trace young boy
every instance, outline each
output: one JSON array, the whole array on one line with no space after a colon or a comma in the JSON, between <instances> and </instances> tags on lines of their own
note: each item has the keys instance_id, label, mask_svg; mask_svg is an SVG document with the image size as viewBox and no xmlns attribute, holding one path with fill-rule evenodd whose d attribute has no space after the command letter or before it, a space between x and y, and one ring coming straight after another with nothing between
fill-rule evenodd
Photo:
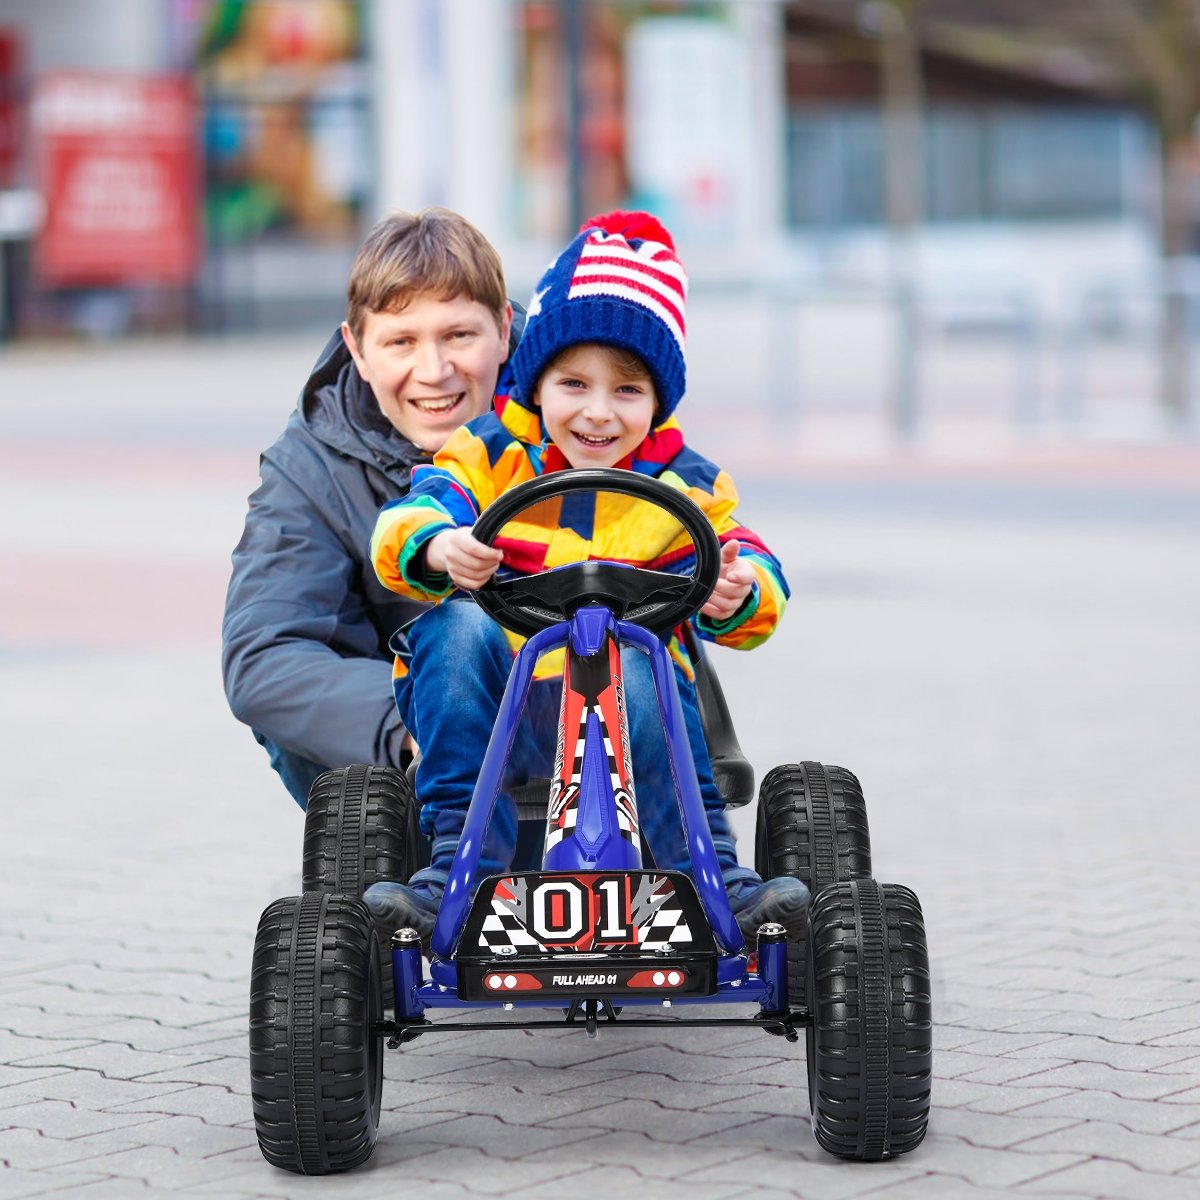
<instances>
[{"instance_id":1,"label":"young boy","mask_svg":"<svg viewBox=\"0 0 1200 1200\"><path fill-rule=\"evenodd\" d=\"M325 770L349 763L402 764L407 731L388 692L393 662L387 640L422 607L381 587L366 551L381 504L407 494L412 467L428 461L457 427L489 410L501 368L518 334L498 254L480 231L457 213L430 207L416 214L395 211L375 224L357 253L349 280L347 318L325 348L285 429L260 460L261 484L251 497L242 536L235 550L224 616L222 665L226 692L233 714L251 728L295 802L304 809L312 782Z\"/></svg>"},{"instance_id":2,"label":"young boy","mask_svg":"<svg viewBox=\"0 0 1200 1200\"><path fill-rule=\"evenodd\" d=\"M451 592L483 586L503 563L529 574L586 557L616 559L654 569L689 571L693 549L673 518L629 497L574 495L523 514L519 536L486 548L472 536L473 521L495 496L546 472L587 467L618 467L665 479L683 490L706 512L722 544L720 581L694 622L701 637L746 650L768 638L781 616L789 592L778 563L758 537L735 520L736 490L727 474L685 446L673 413L685 390L684 309L687 279L668 232L647 213L615 213L592 219L539 281L512 364L513 394L496 399L495 410L453 434L428 468L417 469L409 496L382 508L370 554L383 585L412 599L447 600L421 615L408 630L408 661L398 657L394 680L396 703L424 752L415 778L423 831L433 839L432 862L406 885L380 883L364 896L385 930L410 925L429 937L512 661L511 637L469 599ZM706 815L735 916L750 941L764 920L780 921L794 938L804 934L809 893L799 880L781 878L766 882L737 862L735 840L712 775L692 684L692 666L678 637L670 644ZM622 655L641 826L659 868L687 870L688 864L646 656L632 649ZM511 765L519 772L546 774L561 690L535 684ZM480 866L485 873L503 871L510 863L515 833L514 814L501 803ZM539 666L539 675L559 670L549 655Z\"/></svg>"}]
</instances>

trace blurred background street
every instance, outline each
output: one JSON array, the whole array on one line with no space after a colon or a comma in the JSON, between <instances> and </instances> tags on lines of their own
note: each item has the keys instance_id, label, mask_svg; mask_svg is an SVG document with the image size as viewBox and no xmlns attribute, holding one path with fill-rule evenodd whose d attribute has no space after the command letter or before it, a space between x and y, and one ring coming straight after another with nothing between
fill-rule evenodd
<instances>
[{"instance_id":1,"label":"blurred background street","mask_svg":"<svg viewBox=\"0 0 1200 1200\"><path fill-rule=\"evenodd\" d=\"M1200 17L1186 0L888 3L373 0L0 0L0 735L6 772L0 914L0 1197L421 1195L986 1200L998 1195L1189 1200L1200 1192L1200 886L1197 882L1200 674L1200 418L1198 414ZM924 901L934 974L935 1080L930 1136L916 1154L874 1168L837 1163L812 1142L802 1048L727 1032L453 1035L388 1056L380 1146L367 1169L334 1181L295 1178L266 1166L255 1144L245 1052L249 954L259 910L297 887L302 819L221 694L218 633L230 558L258 467L343 307L349 259L381 212L431 203L463 211L497 244L517 300L584 214L621 204L651 207L671 226L691 275L685 429L739 481L745 515L778 552L793 587L793 605L773 642L753 654L716 656L742 743L760 779L774 763L810 758L846 765L863 779L880 879L910 884ZM743 857L752 857L753 815L738 814Z\"/></svg>"}]
</instances>

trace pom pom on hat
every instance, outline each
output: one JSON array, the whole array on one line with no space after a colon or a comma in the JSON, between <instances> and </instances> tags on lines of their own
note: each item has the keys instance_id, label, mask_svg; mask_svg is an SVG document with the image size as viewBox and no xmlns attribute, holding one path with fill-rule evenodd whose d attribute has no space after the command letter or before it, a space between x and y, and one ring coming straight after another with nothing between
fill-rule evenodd
<instances>
[{"instance_id":1,"label":"pom pom on hat","mask_svg":"<svg viewBox=\"0 0 1200 1200\"><path fill-rule=\"evenodd\" d=\"M584 222L579 231L584 234L590 229L600 229L607 233L621 235L627 239L638 239L655 241L665 245L668 250L675 252L675 246L672 236L656 217L646 212L614 210L613 212L598 215Z\"/></svg>"},{"instance_id":2,"label":"pom pom on hat","mask_svg":"<svg viewBox=\"0 0 1200 1200\"><path fill-rule=\"evenodd\" d=\"M591 218L540 279L527 311L527 323L511 363L519 402L532 409L536 385L545 368L559 353L577 344L594 343L618 347L635 353L645 363L653 379L658 404L655 425L668 419L686 389L686 370L684 353L687 276L668 231L651 213L615 211Z\"/></svg>"}]
</instances>

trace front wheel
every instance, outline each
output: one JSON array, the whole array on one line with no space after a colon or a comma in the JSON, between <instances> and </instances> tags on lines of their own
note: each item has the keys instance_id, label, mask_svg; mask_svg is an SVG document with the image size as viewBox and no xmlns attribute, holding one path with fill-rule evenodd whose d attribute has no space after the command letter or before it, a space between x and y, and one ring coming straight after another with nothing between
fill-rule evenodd
<instances>
[{"instance_id":1,"label":"front wheel","mask_svg":"<svg viewBox=\"0 0 1200 1200\"><path fill-rule=\"evenodd\" d=\"M254 1119L260 1150L270 1164L305 1175L322 1175L353 1169L368 1160L376 1141L382 1089L382 1043L369 1031L383 1016L377 936L369 911L359 900L325 893L311 892L273 902L261 916L255 941L251 981L249 1051Z\"/></svg>"},{"instance_id":2,"label":"front wheel","mask_svg":"<svg viewBox=\"0 0 1200 1200\"><path fill-rule=\"evenodd\" d=\"M832 1154L848 1159L875 1161L915 1150L925 1136L930 1105L932 1072L932 1033L929 967L923 916L917 896L905 886L880 884L868 878L827 886L813 898L809 943L809 993L813 1017L807 1031L807 1063L812 1125L818 1143Z\"/></svg>"}]
</instances>

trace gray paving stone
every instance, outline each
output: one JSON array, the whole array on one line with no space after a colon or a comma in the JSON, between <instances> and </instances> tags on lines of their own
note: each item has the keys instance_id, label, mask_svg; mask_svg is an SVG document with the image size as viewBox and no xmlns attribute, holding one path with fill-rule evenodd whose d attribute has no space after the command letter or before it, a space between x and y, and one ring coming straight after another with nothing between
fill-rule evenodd
<instances>
[{"instance_id":1,"label":"gray paving stone","mask_svg":"<svg viewBox=\"0 0 1200 1200\"><path fill-rule=\"evenodd\" d=\"M187 1085L178 1083L158 1084L108 1078L96 1071L63 1071L0 1089L0 1105L8 1107L9 1096L15 1097L12 1103L25 1103L43 1100L61 1100L91 1111L102 1111L128 1101L139 1100L171 1091Z\"/></svg>"},{"instance_id":2,"label":"gray paving stone","mask_svg":"<svg viewBox=\"0 0 1200 1200\"><path fill-rule=\"evenodd\" d=\"M189 1086L178 1086L175 1091L162 1092L151 1098L128 1101L108 1108L109 1112L123 1114L154 1114L166 1116L195 1116L210 1124L237 1124L250 1118L252 1111L247 1097L218 1086L196 1084Z\"/></svg>"},{"instance_id":3,"label":"gray paving stone","mask_svg":"<svg viewBox=\"0 0 1200 1200\"><path fill-rule=\"evenodd\" d=\"M1008 1024L1008 1032L1044 1032L1067 1036L1092 1036L1117 1043L1150 1044L1160 1037L1189 1033L1196 1028L1197 1013L1192 1007L1185 1006L1170 1010L1165 1015L1143 1015L1125 1019L1099 1017L1092 1014L1066 1013L1059 1012L1042 1014L1035 1017Z\"/></svg>"},{"instance_id":4,"label":"gray paving stone","mask_svg":"<svg viewBox=\"0 0 1200 1200\"><path fill-rule=\"evenodd\" d=\"M1106 1091L1091 1091L1079 1090L1008 1110L1017 1116L1071 1116L1086 1120L1099 1120L1121 1125L1136 1132L1151 1134L1166 1133L1200 1117L1200 1105L1175 1105L1162 1101L1128 1099Z\"/></svg>"},{"instance_id":5,"label":"gray paving stone","mask_svg":"<svg viewBox=\"0 0 1200 1200\"><path fill-rule=\"evenodd\" d=\"M597 1062L575 1064L564 1070L552 1070L529 1061L488 1059L482 1061L466 1056L448 1070L428 1076L430 1082L458 1083L511 1086L526 1092L549 1095L598 1086L608 1081L616 1081L632 1077L628 1070L610 1069Z\"/></svg>"},{"instance_id":6,"label":"gray paving stone","mask_svg":"<svg viewBox=\"0 0 1200 1200\"><path fill-rule=\"evenodd\" d=\"M852 1169L826 1156L822 1159L805 1159L785 1151L766 1151L755 1154L752 1159L721 1163L690 1172L678 1182L688 1188L696 1184L728 1184L745 1191L749 1180L760 1180L776 1187L785 1185L795 1189L798 1195L815 1200L847 1200L877 1190L890 1182L899 1182L920 1177L922 1173L918 1156L910 1155L906 1159L859 1165Z\"/></svg>"},{"instance_id":7,"label":"gray paving stone","mask_svg":"<svg viewBox=\"0 0 1200 1200\"><path fill-rule=\"evenodd\" d=\"M12 1064L0 1063L0 1096L4 1095L5 1088L22 1086L26 1083L68 1073L68 1068L62 1067L30 1066L22 1064Z\"/></svg>"},{"instance_id":8,"label":"gray paving stone","mask_svg":"<svg viewBox=\"0 0 1200 1200\"><path fill-rule=\"evenodd\" d=\"M49 1195L57 1192L61 1195L66 1188L77 1194L85 1185L104 1180L105 1176L99 1173L75 1172L55 1172L54 1176L39 1170L28 1170L0 1165L0 1196L5 1200L23 1200L27 1197Z\"/></svg>"},{"instance_id":9,"label":"gray paving stone","mask_svg":"<svg viewBox=\"0 0 1200 1200\"><path fill-rule=\"evenodd\" d=\"M119 1150L104 1152L98 1164L106 1173L129 1186L132 1181L148 1180L156 1187L175 1189L193 1184L217 1180L226 1175L240 1173L242 1164L225 1161L220 1151L232 1146L215 1146L210 1154L197 1153L196 1142L185 1140L179 1147L166 1141L158 1143L148 1141ZM173 1131L160 1122L146 1126L147 1132L161 1131L164 1136L169 1136Z\"/></svg>"},{"instance_id":10,"label":"gray paving stone","mask_svg":"<svg viewBox=\"0 0 1200 1200\"><path fill-rule=\"evenodd\" d=\"M1072 1090L1062 1087L1031 1087L1012 1084L991 1084L959 1079L942 1081L937 1078L936 1073L932 1091L934 1103L946 1107L961 1107L984 1113L1009 1113L1040 1101L1070 1095Z\"/></svg>"},{"instance_id":11,"label":"gray paving stone","mask_svg":"<svg viewBox=\"0 0 1200 1200\"><path fill-rule=\"evenodd\" d=\"M591 1110L611 1103L611 1096L594 1094L577 1090L544 1094L527 1092L500 1084L472 1086L461 1084L415 1094L404 1110L410 1112L414 1107L429 1113L462 1113L464 1102L473 1115L497 1117L509 1125L537 1125L548 1119Z\"/></svg>"},{"instance_id":12,"label":"gray paving stone","mask_svg":"<svg viewBox=\"0 0 1200 1200\"><path fill-rule=\"evenodd\" d=\"M385 1076L383 1089L382 1106L385 1110L404 1113L413 1110L445 1103L449 1097L483 1090L487 1085L479 1085L466 1080L455 1080L451 1077L435 1080L400 1080L390 1079Z\"/></svg>"},{"instance_id":13,"label":"gray paving stone","mask_svg":"<svg viewBox=\"0 0 1200 1200\"><path fill-rule=\"evenodd\" d=\"M0 1161L20 1170L48 1170L74 1164L87 1163L79 1170L107 1173L94 1161L109 1153L115 1153L127 1149L131 1144L128 1134L121 1129L75 1138L64 1138L45 1135L36 1130L9 1128L0 1133ZM140 1128L149 1128L144 1122Z\"/></svg>"},{"instance_id":14,"label":"gray paving stone","mask_svg":"<svg viewBox=\"0 0 1200 1200\"><path fill-rule=\"evenodd\" d=\"M73 1187L65 1191L53 1191L44 1194L50 1197L74 1196L78 1200L126 1200L133 1195L138 1200L171 1200L177 1198L178 1192L173 1187L152 1185L140 1180L132 1180L124 1178L110 1178L86 1185L77 1189Z\"/></svg>"},{"instance_id":15,"label":"gray paving stone","mask_svg":"<svg viewBox=\"0 0 1200 1200\"><path fill-rule=\"evenodd\" d=\"M1025 1153L1019 1146L1009 1150L998 1150L969 1143L958 1138L943 1135L935 1129L928 1135L922 1148L926 1159L931 1165L935 1164L939 1174L949 1174L983 1186L1011 1187L1037 1179L1049 1172L1085 1161L1086 1155L1065 1152Z\"/></svg>"},{"instance_id":16,"label":"gray paving stone","mask_svg":"<svg viewBox=\"0 0 1200 1200\"><path fill-rule=\"evenodd\" d=\"M54 1037L63 1038L79 1038L82 1033L90 1032L78 1015L57 1013L23 1006L6 997L3 1012L0 1016L0 1031L24 1038Z\"/></svg>"},{"instance_id":17,"label":"gray paving stone","mask_svg":"<svg viewBox=\"0 0 1200 1200\"><path fill-rule=\"evenodd\" d=\"M32 1066L47 1065L40 1060L49 1049L65 1055L74 1050L96 1045L98 1041L94 1036L80 1036L77 1032L74 1036L28 1035L0 1030L0 1061L9 1066Z\"/></svg>"},{"instance_id":18,"label":"gray paving stone","mask_svg":"<svg viewBox=\"0 0 1200 1200\"><path fill-rule=\"evenodd\" d=\"M1120 1162L1093 1159L1069 1167L1036 1181L1037 1194L1057 1196L1061 1194L1078 1195L1116 1200L1195 1200L1196 1182L1179 1176L1143 1172Z\"/></svg>"},{"instance_id":19,"label":"gray paving stone","mask_svg":"<svg viewBox=\"0 0 1200 1200\"><path fill-rule=\"evenodd\" d=\"M1015 1051L1003 1052L1007 1055L1034 1062L1044 1059L1081 1061L1100 1063L1119 1070L1153 1070L1159 1072L1173 1071L1190 1063L1193 1071L1200 1065L1200 1060L1186 1048L1152 1046L1142 1042L1118 1041L1086 1035L1077 1034L1066 1037L1058 1037Z\"/></svg>"},{"instance_id":20,"label":"gray paving stone","mask_svg":"<svg viewBox=\"0 0 1200 1200\"><path fill-rule=\"evenodd\" d=\"M1102 1063L1078 1062L1053 1067L1025 1078L1025 1085L1032 1088L1044 1086L1054 1087L1085 1088L1091 1091L1107 1091L1128 1099L1162 1099L1180 1091L1187 1085L1177 1077L1154 1071L1117 1070Z\"/></svg>"},{"instance_id":21,"label":"gray paving stone","mask_svg":"<svg viewBox=\"0 0 1200 1200\"><path fill-rule=\"evenodd\" d=\"M1015 1055L985 1060L983 1066L977 1066L974 1070L961 1073L955 1077L965 1081L992 1084L1005 1084L1020 1081L1036 1087L1038 1078L1052 1068L1073 1065L1074 1060L1067 1058L1056 1059L1044 1058L1033 1060L1020 1055ZM938 1072L940 1077L941 1071L939 1059Z\"/></svg>"},{"instance_id":22,"label":"gray paving stone","mask_svg":"<svg viewBox=\"0 0 1200 1200\"><path fill-rule=\"evenodd\" d=\"M966 1109L943 1107L935 1103L930 1116L930 1126L943 1136L955 1137L974 1145L996 1149L1010 1149L1042 1134L1055 1132L1083 1123L1081 1117L1068 1115L1027 1116L1024 1109L1004 1114L990 1113L985 1115Z\"/></svg>"},{"instance_id":23,"label":"gray paving stone","mask_svg":"<svg viewBox=\"0 0 1200 1200\"><path fill-rule=\"evenodd\" d=\"M1200 1025L1192 1028L1163 1036L1150 1039L1144 1044L1155 1046L1172 1047L1183 1047L1195 1049L1200 1049Z\"/></svg>"},{"instance_id":24,"label":"gray paving stone","mask_svg":"<svg viewBox=\"0 0 1200 1200\"><path fill-rule=\"evenodd\" d=\"M648 1197L662 1196L695 1197L699 1200L729 1200L735 1189L728 1184L704 1184L689 1180L680 1180L668 1191L663 1190L663 1180L646 1174L643 1170L624 1166L607 1164L603 1166L602 1183L598 1177L597 1182L603 1190L603 1196L612 1200L644 1200ZM562 1180L555 1180L526 1189L522 1194L534 1200L559 1200L574 1190ZM586 1188L587 1175L581 1180Z\"/></svg>"},{"instance_id":25,"label":"gray paving stone","mask_svg":"<svg viewBox=\"0 0 1200 1200\"><path fill-rule=\"evenodd\" d=\"M1096 1159L1117 1160L1146 1173L1174 1174L1200 1164L1200 1143L1177 1138L1133 1132L1123 1126L1100 1122L1088 1122L1056 1132L1040 1135L1019 1144L1023 1152L1039 1152L1044 1148L1062 1152L1086 1154Z\"/></svg>"},{"instance_id":26,"label":"gray paving stone","mask_svg":"<svg viewBox=\"0 0 1200 1200\"><path fill-rule=\"evenodd\" d=\"M733 1117L743 1114L754 1116L782 1116L799 1119L807 1125L809 1119L807 1090L796 1087L764 1084L755 1087L753 1091L709 1104L702 1104L692 1111L717 1114ZM706 1091L714 1085L705 1085ZM661 1103L655 1098L654 1103Z\"/></svg>"},{"instance_id":27,"label":"gray paving stone","mask_svg":"<svg viewBox=\"0 0 1200 1200\"><path fill-rule=\"evenodd\" d=\"M198 1053L174 1053L170 1050L148 1051L137 1051L126 1045L113 1042L89 1043L79 1049L49 1051L24 1060L28 1065L62 1067L86 1071L98 1071L109 1077L133 1080L150 1072L162 1070L165 1057L174 1058L181 1067L206 1061L215 1056Z\"/></svg>"},{"instance_id":28,"label":"gray paving stone","mask_svg":"<svg viewBox=\"0 0 1200 1200\"><path fill-rule=\"evenodd\" d=\"M198 1084L207 1084L225 1088L249 1098L250 1092L250 1080L248 1060L245 1056L237 1057L230 1056L217 1058L179 1068L168 1067L164 1070L147 1073L139 1078L139 1083L154 1086L162 1091L171 1090L169 1085Z\"/></svg>"},{"instance_id":29,"label":"gray paving stone","mask_svg":"<svg viewBox=\"0 0 1200 1200\"><path fill-rule=\"evenodd\" d=\"M1014 1195L1029 1196L1038 1195L1036 1182L1001 1190L953 1176L926 1175L862 1194L874 1200L1010 1200ZM1096 1200L1095 1196L1080 1193L1069 1197L1059 1197L1058 1200Z\"/></svg>"},{"instance_id":30,"label":"gray paving stone","mask_svg":"<svg viewBox=\"0 0 1200 1200\"><path fill-rule=\"evenodd\" d=\"M397 1137L419 1154L438 1147L449 1146L482 1151L490 1157L500 1159L521 1159L528 1155L553 1158L558 1148L572 1146L572 1154L579 1152L576 1130L556 1127L553 1123L513 1122L490 1115L479 1115L472 1112L467 1115L447 1114L424 1114L429 1117L440 1115L443 1119L423 1124L415 1129L405 1129Z\"/></svg>"},{"instance_id":31,"label":"gray paving stone","mask_svg":"<svg viewBox=\"0 0 1200 1200\"><path fill-rule=\"evenodd\" d=\"M139 991L89 992L72 988L37 988L28 993L28 999L36 996L37 1007L47 1015L56 1014L62 1017L86 1020L91 1024L103 1023L105 1017L153 1020L177 1027L197 1026L229 1016L229 1007L210 1003L197 1003L178 996L147 994ZM27 998L27 994L23 993L14 1000L14 1006Z\"/></svg>"},{"instance_id":32,"label":"gray paving stone","mask_svg":"<svg viewBox=\"0 0 1200 1200\"><path fill-rule=\"evenodd\" d=\"M142 1145L160 1148L182 1157L205 1159L237 1149L245 1149L258 1146L253 1128L221 1123L209 1123L200 1118L186 1116L147 1114L146 1123L138 1128L138 1140Z\"/></svg>"},{"instance_id":33,"label":"gray paving stone","mask_svg":"<svg viewBox=\"0 0 1200 1200\"><path fill-rule=\"evenodd\" d=\"M531 1187L553 1180L565 1180L575 1175L569 1159L559 1156L526 1158L516 1155L501 1157L474 1146L434 1147L418 1139L406 1144L391 1142L379 1145L373 1158L378 1160L375 1170L391 1174L393 1190L399 1179L408 1188L419 1189L428 1181L437 1182L443 1180L467 1184L473 1193L487 1195L524 1195Z\"/></svg>"},{"instance_id":34,"label":"gray paving stone","mask_svg":"<svg viewBox=\"0 0 1200 1200\"><path fill-rule=\"evenodd\" d=\"M652 1101L628 1100L615 1101L583 1111L552 1118L546 1122L549 1127L579 1130L594 1130L605 1129L646 1134L655 1141L674 1142L702 1141L726 1130L733 1124L740 1126L752 1123L751 1114L738 1114L731 1118L729 1114L706 1111L687 1112L675 1109L663 1109Z\"/></svg>"},{"instance_id":35,"label":"gray paving stone","mask_svg":"<svg viewBox=\"0 0 1200 1200\"><path fill-rule=\"evenodd\" d=\"M124 1045L134 1051L155 1053L164 1052L204 1053L219 1043L218 1049L212 1054L223 1054L228 1048L228 1033L223 1027L207 1035L203 1032L205 1027L178 1027L151 1019L128 1016L88 1027L99 1042ZM246 1036L243 1032L241 1039L244 1051Z\"/></svg>"},{"instance_id":36,"label":"gray paving stone","mask_svg":"<svg viewBox=\"0 0 1200 1200\"><path fill-rule=\"evenodd\" d=\"M663 1108L693 1111L708 1109L723 1110L725 1106L745 1102L751 1111L770 1112L777 1102L778 1088L747 1081L738 1083L706 1081L702 1083L680 1084L664 1087L661 1076L638 1072L620 1072L599 1079L581 1082L556 1094L566 1099L578 1092L590 1096L614 1099L646 1099ZM754 1109L755 1100L766 1107Z\"/></svg>"},{"instance_id":37,"label":"gray paving stone","mask_svg":"<svg viewBox=\"0 0 1200 1200\"><path fill-rule=\"evenodd\" d=\"M107 1132L145 1123L143 1115L91 1111L64 1100L41 1100L25 1103L17 1107L4 1110L0 1115L0 1120L11 1128L35 1131L49 1138L72 1139L99 1132Z\"/></svg>"}]
</instances>

